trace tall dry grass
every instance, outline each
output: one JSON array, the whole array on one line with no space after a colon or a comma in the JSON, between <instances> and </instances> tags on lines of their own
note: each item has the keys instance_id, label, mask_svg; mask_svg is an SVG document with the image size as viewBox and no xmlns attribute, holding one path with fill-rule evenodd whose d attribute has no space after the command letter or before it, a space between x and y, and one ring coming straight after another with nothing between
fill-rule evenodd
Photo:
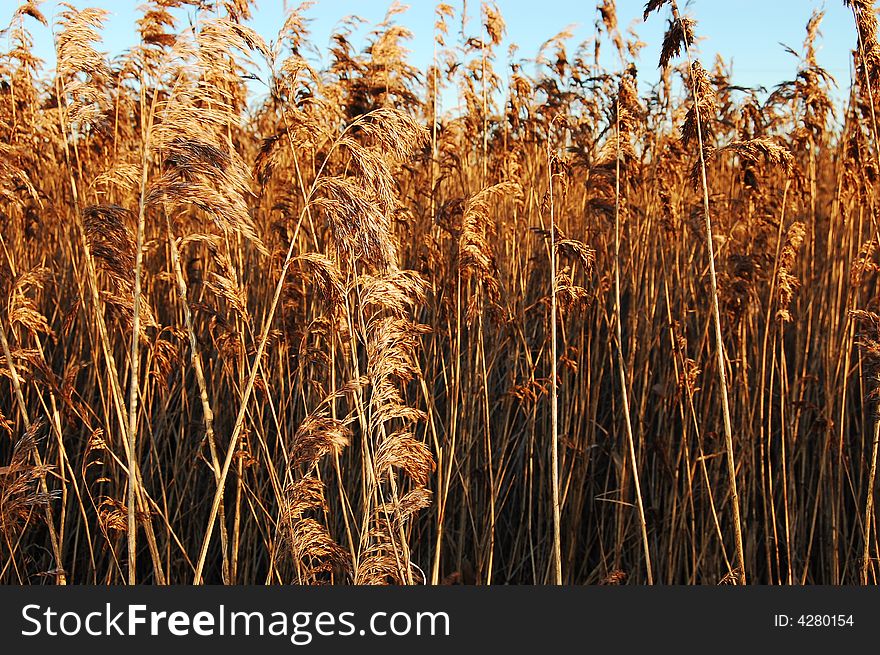
<instances>
[{"instance_id":1,"label":"tall dry grass","mask_svg":"<svg viewBox=\"0 0 880 655\"><path fill-rule=\"evenodd\" d=\"M639 41L619 29L613 0L597 3L595 39L572 50L570 33L552 35L532 62L499 51L507 28L496 4L437 5L431 67L421 72L410 63L398 5L358 43L354 17L340 23L322 68L309 59L309 2L293 10L268 42L247 25L254 7L249 1L153 0L140 9L139 42L113 60L102 53L103 11L65 6L52 26L31 0L15 12L0 61L0 576L3 583L272 583L327 584L661 583L874 584L877 579L876 503L880 378L880 310L877 306L880 52L875 7L866 0L847 0L859 36L853 47L855 77L843 108L832 102L833 79L815 60L822 14L812 16L789 81L767 94L737 86L720 58L708 68L696 58L699 23L672 0L648 1L645 20L668 20L656 85L640 83ZM58 67L50 73L33 54L34 39L54 38ZM606 70L601 48L612 47L618 65Z\"/></svg>"}]
</instances>

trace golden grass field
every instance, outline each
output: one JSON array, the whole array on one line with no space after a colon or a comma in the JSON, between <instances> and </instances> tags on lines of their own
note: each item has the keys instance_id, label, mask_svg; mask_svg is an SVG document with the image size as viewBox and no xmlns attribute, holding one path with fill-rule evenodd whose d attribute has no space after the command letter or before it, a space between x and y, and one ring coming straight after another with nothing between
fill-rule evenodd
<instances>
[{"instance_id":1,"label":"golden grass field","mask_svg":"<svg viewBox=\"0 0 880 655\"><path fill-rule=\"evenodd\" d=\"M466 29L460 7L436 6L432 67L419 71L409 63L397 6L357 44L342 22L322 70L307 59L309 6L294 7L277 35L266 41L249 27L250 0L149 0L137 25L140 42L112 60L100 51L104 10L66 7L50 26L36 3L26 0L13 17L0 63L0 580L9 584L654 584L874 584L880 552L876 524L880 318L878 303L880 47L873 1L845 0L857 28L853 82L840 105L829 96L834 82L814 57L821 13L811 18L789 80L767 95L736 87L724 63L697 60L698 24L676 0L649 0L644 19L668 23L660 62L644 62L650 84L637 80L638 43L618 29L614 0L598 2L598 39L574 52L564 31L547 42L530 74L499 51L506 24L495 4L470 2ZM32 54L34 39L54 39L58 66L48 72ZM252 70L267 71L265 98L255 104L247 86ZM441 99L458 97L462 110L444 112ZM600 67L600 48L620 65ZM199 17L192 25L178 19L181 9Z\"/></svg>"}]
</instances>

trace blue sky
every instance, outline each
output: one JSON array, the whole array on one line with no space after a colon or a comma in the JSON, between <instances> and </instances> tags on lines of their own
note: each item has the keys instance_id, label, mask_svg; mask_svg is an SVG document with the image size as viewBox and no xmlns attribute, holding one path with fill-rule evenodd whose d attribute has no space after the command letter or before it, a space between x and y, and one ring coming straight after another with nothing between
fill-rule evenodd
<instances>
[{"instance_id":1,"label":"blue sky","mask_svg":"<svg viewBox=\"0 0 880 655\"><path fill-rule=\"evenodd\" d=\"M814 8L825 10L818 47L818 60L837 80L841 95L848 88L850 77L850 53L856 39L852 16L841 0L678 0L685 12L698 20L699 52L705 65L710 66L717 52L733 65L734 83L745 86L761 85L771 89L781 81L792 78L797 62L779 43L785 43L800 52L806 22ZM596 13L592 0L497 0L507 25L507 39L499 50L499 63L506 60L507 45L515 42L519 47L518 58L533 58L542 43L568 26L574 25L570 53L581 42L593 36ZM306 13L311 19L312 42L319 48L316 57L326 58L326 47L336 24L342 17L355 14L374 24L382 20L392 0L320 0ZM646 46L642 51L639 73L643 83L652 83L658 78L657 59L668 12L667 7L642 22L644 0L617 0L619 24L623 31L632 26ZM104 50L116 55L135 41L134 23L140 14L137 10L140 0L68 0L72 5L102 7L112 11L104 33ZM414 31L414 38L408 45L412 52L411 63L423 69L431 61L435 1L429 0L409 0L410 8L394 20ZM258 0L257 11L251 25L268 40L273 38L283 18L285 0ZM52 32L32 22L36 53L50 69L54 64ZM479 28L479 0L468 0L469 32L476 33ZM0 0L0 25L5 26L18 3L14 0ZM47 0L40 7L51 23L58 9L57 0ZM610 43L604 46L609 68L617 66ZM447 0L456 10L460 11L462 0ZM298 0L288 0L289 7L298 4ZM365 36L369 25L360 32Z\"/></svg>"}]
</instances>

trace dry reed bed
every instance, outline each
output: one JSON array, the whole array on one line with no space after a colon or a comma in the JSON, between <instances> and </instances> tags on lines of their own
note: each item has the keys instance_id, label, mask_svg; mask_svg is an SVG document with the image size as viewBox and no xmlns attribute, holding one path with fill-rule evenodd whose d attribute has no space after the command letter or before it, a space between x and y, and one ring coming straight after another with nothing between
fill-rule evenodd
<instances>
[{"instance_id":1,"label":"dry reed bed","mask_svg":"<svg viewBox=\"0 0 880 655\"><path fill-rule=\"evenodd\" d=\"M619 31L613 0L599 2L596 40L571 52L566 32L549 39L533 65L499 64L505 25L496 5L437 6L433 66L422 72L410 66L396 4L360 49L352 40L355 20L344 21L333 38L325 71L308 61L308 4L292 10L276 38L267 42L248 27L250 1L152 0L141 9L140 42L112 61L99 51L104 11L65 6L53 27L58 71L48 76L30 51L35 38L50 38L46 18L27 0L13 17L0 63L0 433L0 580L9 583L682 583L875 583L879 543L874 525L880 381L880 311L877 306L880 50L875 9L869 0L846 0L858 29L853 86L836 122L829 92L833 81L814 58L821 14L812 17L792 78L767 96L734 86L722 61L704 68L692 47L699 25L672 0L648 1L645 20L668 20L657 84L639 97L637 38ZM267 69L265 100L248 107L248 76ZM613 48L619 67L599 67L600 48ZM458 94L462 112L443 111L441 100ZM177 8L198 17L187 26Z\"/></svg>"}]
</instances>

